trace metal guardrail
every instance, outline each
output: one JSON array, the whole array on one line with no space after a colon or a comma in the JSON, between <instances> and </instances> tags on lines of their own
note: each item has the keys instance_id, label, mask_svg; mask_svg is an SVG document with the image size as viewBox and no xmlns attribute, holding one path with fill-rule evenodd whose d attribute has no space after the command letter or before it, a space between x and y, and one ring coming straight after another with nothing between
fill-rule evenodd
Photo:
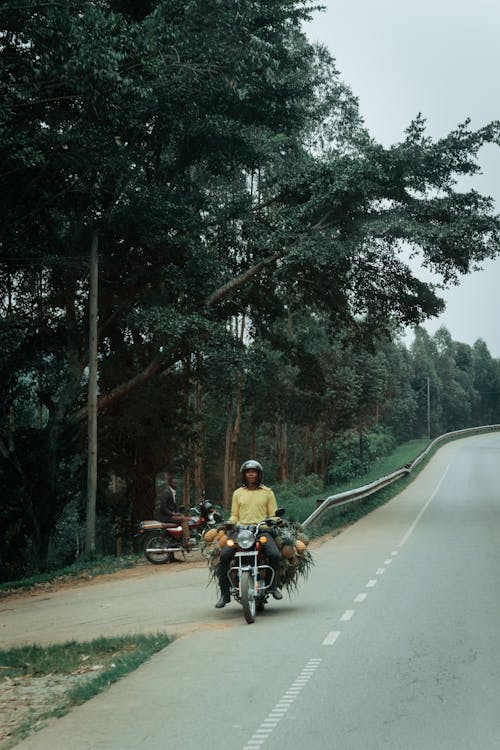
<instances>
[{"instance_id":1,"label":"metal guardrail","mask_svg":"<svg viewBox=\"0 0 500 750\"><path fill-rule=\"evenodd\" d=\"M393 473L364 486L327 497L302 524L303 529L317 520L322 514L331 509L349 504L369 496L411 473L417 465L429 455L436 446L449 440L465 436L500 430L500 425L496 424L464 429L443 434L434 440L410 463Z\"/></svg>"}]
</instances>

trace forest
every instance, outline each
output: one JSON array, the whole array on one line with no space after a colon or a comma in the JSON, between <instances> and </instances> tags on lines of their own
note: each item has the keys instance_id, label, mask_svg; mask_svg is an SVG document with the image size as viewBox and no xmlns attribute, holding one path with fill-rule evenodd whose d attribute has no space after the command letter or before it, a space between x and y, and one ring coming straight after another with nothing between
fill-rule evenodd
<instances>
[{"instance_id":1,"label":"forest","mask_svg":"<svg viewBox=\"0 0 500 750\"><path fill-rule=\"evenodd\" d=\"M0 519L0 581L48 567L61 523L80 528L88 524L88 446L89 394L92 372L97 378L97 521L113 550L117 531L127 537L138 520L153 516L159 483L168 471L178 476L180 501L189 506L205 493L226 508L244 458L259 458L268 484L296 483L312 475L326 487L350 478L400 442L500 420L500 366L480 338L473 346L454 341L445 328L430 336L421 325L444 309L440 291L498 254L500 224L490 197L457 188L461 178L477 174L480 147L499 142L500 124L494 121L475 131L467 120L438 141L427 136L425 118L417 112L398 143L383 148L366 130L355 95L345 84L329 51L307 40L302 23L320 10L308 0L4 0L0 7ZM97 326L95 365L91 356L91 293L94 273ZM83 548L76 535L67 559L97 551ZM440 281L426 283L412 270L420 264ZM416 332L409 348L400 338L408 326Z\"/></svg>"}]
</instances>

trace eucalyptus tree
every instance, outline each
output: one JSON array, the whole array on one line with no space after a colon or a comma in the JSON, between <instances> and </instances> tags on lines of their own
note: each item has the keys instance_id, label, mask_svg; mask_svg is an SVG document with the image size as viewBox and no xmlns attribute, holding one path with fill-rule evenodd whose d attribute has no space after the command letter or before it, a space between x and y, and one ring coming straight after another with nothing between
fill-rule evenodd
<instances>
[{"instance_id":1,"label":"eucalyptus tree","mask_svg":"<svg viewBox=\"0 0 500 750\"><path fill-rule=\"evenodd\" d=\"M436 347L436 359L435 363L436 371L441 383L440 396L443 419L442 430L445 432L463 428L473 424L473 416L477 409L477 395L471 378L467 377L463 369L458 366L457 359L457 345L452 339L451 335L445 327L440 327L432 337Z\"/></svg>"},{"instance_id":2,"label":"eucalyptus tree","mask_svg":"<svg viewBox=\"0 0 500 750\"><path fill-rule=\"evenodd\" d=\"M415 331L415 338L411 346L412 372L412 384L417 405L416 422L416 437L435 437L445 431L441 398L442 383L436 368L437 356L436 343L426 330L418 327Z\"/></svg>"},{"instance_id":3,"label":"eucalyptus tree","mask_svg":"<svg viewBox=\"0 0 500 750\"><path fill-rule=\"evenodd\" d=\"M411 354L401 341L385 342L381 345L385 353L389 375L381 413L381 422L385 428L389 430L398 444L414 438L416 429L417 402L415 393L412 387L412 379L413 375Z\"/></svg>"},{"instance_id":4,"label":"eucalyptus tree","mask_svg":"<svg viewBox=\"0 0 500 750\"><path fill-rule=\"evenodd\" d=\"M474 419L476 424L500 424L500 361L492 357L484 340L479 339L473 344L471 357L473 385L477 395L477 400L474 412Z\"/></svg>"}]
</instances>

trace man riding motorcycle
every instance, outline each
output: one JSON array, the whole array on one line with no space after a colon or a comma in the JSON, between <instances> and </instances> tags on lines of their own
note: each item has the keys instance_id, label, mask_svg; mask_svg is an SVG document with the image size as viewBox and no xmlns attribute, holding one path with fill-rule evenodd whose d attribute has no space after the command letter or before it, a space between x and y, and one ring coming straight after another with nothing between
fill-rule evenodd
<instances>
[{"instance_id":1,"label":"man riding motorcycle","mask_svg":"<svg viewBox=\"0 0 500 750\"><path fill-rule=\"evenodd\" d=\"M273 490L262 484L263 466L256 460L247 460L242 464L240 471L242 486L235 490L232 497L231 513L228 524L249 525L257 524L268 518L274 517L277 509L277 503ZM230 602L230 588L228 572L237 547L226 546L221 550L218 573L220 592L220 597L216 604L216 608L222 608ZM282 599L282 592L277 588L278 570L281 559L281 554L272 536L265 531L263 534L267 539L265 546L268 564L274 571L274 575L271 593L275 599Z\"/></svg>"}]
</instances>

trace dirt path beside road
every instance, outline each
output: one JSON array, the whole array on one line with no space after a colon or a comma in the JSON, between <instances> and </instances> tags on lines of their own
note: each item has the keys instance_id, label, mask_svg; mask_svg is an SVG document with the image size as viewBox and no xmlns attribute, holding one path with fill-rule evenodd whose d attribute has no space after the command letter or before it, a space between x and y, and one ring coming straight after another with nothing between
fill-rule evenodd
<instances>
[{"instance_id":1,"label":"dirt path beside road","mask_svg":"<svg viewBox=\"0 0 500 750\"><path fill-rule=\"evenodd\" d=\"M205 561L200 558L191 561L155 566L147 564L90 579L50 584L30 591L11 594L0 599L0 647L5 648L16 645L36 642L43 644L75 639L83 641L109 635L121 635L142 632L167 632L173 635L180 635L204 625L207 614L214 620L211 612L216 596L215 585L209 585L209 575Z\"/></svg>"}]
</instances>

